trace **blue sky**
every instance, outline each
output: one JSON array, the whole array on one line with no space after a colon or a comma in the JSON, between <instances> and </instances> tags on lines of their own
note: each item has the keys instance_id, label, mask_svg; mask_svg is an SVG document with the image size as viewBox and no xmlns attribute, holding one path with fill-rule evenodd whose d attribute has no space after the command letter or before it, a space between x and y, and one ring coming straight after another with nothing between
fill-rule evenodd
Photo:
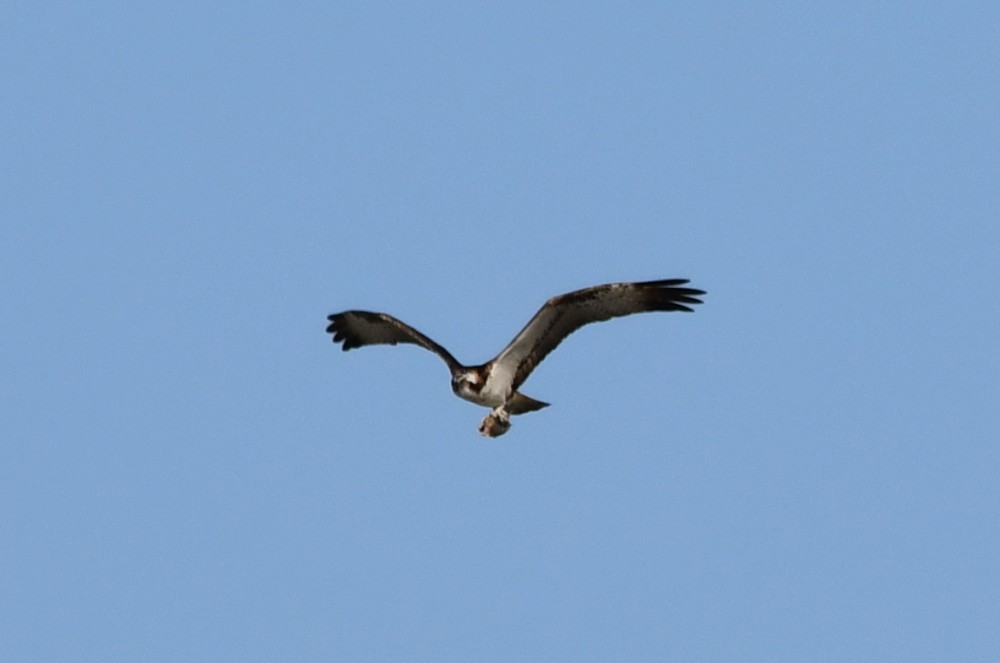
<instances>
[{"instance_id":1,"label":"blue sky","mask_svg":"<svg viewBox=\"0 0 1000 663\"><path fill-rule=\"evenodd\" d=\"M0 11L0 215L0 398L0 649L10 661L428 660L994 661L1000 653L1000 501L997 405L1000 401L1000 90L999 9L992 3L420 3L91 3L7 3ZM709 293L698 313L638 316L580 330L548 358L523 389L553 407L522 417L497 441L475 434L484 411L453 397L442 362L415 347L339 351L323 332L327 313L352 308L389 311L435 338L468 364L490 359L549 296L596 283L686 276Z\"/></svg>"}]
</instances>

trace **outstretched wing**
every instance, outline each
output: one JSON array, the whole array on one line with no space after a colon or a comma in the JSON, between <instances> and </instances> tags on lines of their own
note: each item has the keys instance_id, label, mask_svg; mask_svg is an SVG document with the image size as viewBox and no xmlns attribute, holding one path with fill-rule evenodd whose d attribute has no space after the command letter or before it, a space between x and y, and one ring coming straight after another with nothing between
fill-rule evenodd
<instances>
[{"instance_id":1,"label":"outstretched wing","mask_svg":"<svg viewBox=\"0 0 1000 663\"><path fill-rule=\"evenodd\" d=\"M705 291L681 286L689 282L686 278L643 282L607 284L580 290L554 297L547 302L498 356L493 361L493 372L498 378L507 377L512 380L511 389L517 389L536 366L570 334L584 325L641 312L664 311L694 311L690 306L703 303L698 297Z\"/></svg>"},{"instance_id":2,"label":"outstretched wing","mask_svg":"<svg viewBox=\"0 0 1000 663\"><path fill-rule=\"evenodd\" d=\"M452 371L461 367L458 361L443 347L409 325L387 314L356 310L329 315L327 319L331 322L325 331L333 335L333 343L343 342L342 351L369 345L385 344L394 345L401 343L415 344L433 352L442 358Z\"/></svg>"}]
</instances>

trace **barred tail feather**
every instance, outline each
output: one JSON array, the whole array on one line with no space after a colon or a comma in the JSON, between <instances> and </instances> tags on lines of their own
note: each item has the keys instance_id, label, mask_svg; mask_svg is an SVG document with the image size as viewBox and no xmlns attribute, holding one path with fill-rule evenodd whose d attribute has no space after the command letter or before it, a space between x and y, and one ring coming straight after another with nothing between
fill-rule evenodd
<instances>
[{"instance_id":1,"label":"barred tail feather","mask_svg":"<svg viewBox=\"0 0 1000 663\"><path fill-rule=\"evenodd\" d=\"M509 412L513 415L521 414L529 412L536 411L549 406L549 403L547 403L533 399L519 392L514 392L509 404Z\"/></svg>"}]
</instances>

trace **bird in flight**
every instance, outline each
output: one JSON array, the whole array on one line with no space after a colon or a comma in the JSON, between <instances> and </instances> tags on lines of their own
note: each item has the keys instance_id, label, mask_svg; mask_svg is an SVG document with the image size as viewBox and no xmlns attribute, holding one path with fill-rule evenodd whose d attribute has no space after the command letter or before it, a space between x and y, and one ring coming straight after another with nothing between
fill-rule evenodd
<instances>
[{"instance_id":1,"label":"bird in flight","mask_svg":"<svg viewBox=\"0 0 1000 663\"><path fill-rule=\"evenodd\" d=\"M469 366L461 364L445 348L414 328L388 314L354 310L329 315L327 331L335 344L343 342L342 351L369 345L408 343L423 347L442 358L450 370L452 391L460 398L492 409L479 426L479 433L496 438L510 430L510 416L539 410L550 405L525 395L518 390L538 364L569 335L584 325L642 312L667 311L694 312L690 306L703 303L698 297L706 292L687 287L687 278L650 281L607 284L578 290L549 299L505 348L495 357L484 364Z\"/></svg>"}]
</instances>

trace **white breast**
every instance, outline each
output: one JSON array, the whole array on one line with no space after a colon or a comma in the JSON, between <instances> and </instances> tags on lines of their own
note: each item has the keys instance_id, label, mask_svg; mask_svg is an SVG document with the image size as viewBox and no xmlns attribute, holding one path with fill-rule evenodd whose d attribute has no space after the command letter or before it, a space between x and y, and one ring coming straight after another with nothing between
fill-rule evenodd
<instances>
[{"instance_id":1,"label":"white breast","mask_svg":"<svg viewBox=\"0 0 1000 663\"><path fill-rule=\"evenodd\" d=\"M487 378L486 382L481 392L481 396L485 402L492 407L496 407L504 403L512 391L512 386L514 379L514 367L501 363L497 363L492 366Z\"/></svg>"}]
</instances>

